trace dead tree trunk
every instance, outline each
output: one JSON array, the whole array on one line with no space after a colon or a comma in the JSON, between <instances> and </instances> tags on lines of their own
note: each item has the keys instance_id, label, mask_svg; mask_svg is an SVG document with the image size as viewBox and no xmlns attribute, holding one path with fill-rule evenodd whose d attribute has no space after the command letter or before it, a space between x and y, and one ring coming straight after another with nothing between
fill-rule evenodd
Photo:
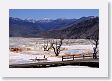
<instances>
[{"instance_id":1,"label":"dead tree trunk","mask_svg":"<svg viewBox=\"0 0 112 81\"><path fill-rule=\"evenodd\" d=\"M44 43L44 47L43 45L44 51L48 51L48 40L45 45L45 41Z\"/></svg>"},{"instance_id":2,"label":"dead tree trunk","mask_svg":"<svg viewBox=\"0 0 112 81\"><path fill-rule=\"evenodd\" d=\"M59 56L60 52L61 44L62 46L62 42L63 38L62 40L61 38L59 42L55 41L57 42L51 42L49 46L48 44L48 40L45 45L45 41L44 43L44 47L43 45L44 51L49 51L52 47L56 56Z\"/></svg>"},{"instance_id":3,"label":"dead tree trunk","mask_svg":"<svg viewBox=\"0 0 112 81\"><path fill-rule=\"evenodd\" d=\"M61 44L62 46L62 40L64 39L60 39L59 45L56 41L55 46L54 43L52 47L56 56L59 56L60 52Z\"/></svg>"},{"instance_id":4,"label":"dead tree trunk","mask_svg":"<svg viewBox=\"0 0 112 81\"><path fill-rule=\"evenodd\" d=\"M93 51L93 58L96 59L97 59L97 55L98 51L97 48L98 50L98 39L97 39L95 40L94 41L95 48L94 46Z\"/></svg>"},{"instance_id":5,"label":"dead tree trunk","mask_svg":"<svg viewBox=\"0 0 112 81\"><path fill-rule=\"evenodd\" d=\"M92 42L90 38L90 42L94 45L93 50L93 59L97 59L98 48L99 40L100 39L96 38L95 39L94 38Z\"/></svg>"},{"instance_id":6,"label":"dead tree trunk","mask_svg":"<svg viewBox=\"0 0 112 81\"><path fill-rule=\"evenodd\" d=\"M44 47L43 45L44 51L48 51L53 47L53 43L50 43L50 47L48 44L48 40L45 45L45 41L44 43Z\"/></svg>"}]
</instances>

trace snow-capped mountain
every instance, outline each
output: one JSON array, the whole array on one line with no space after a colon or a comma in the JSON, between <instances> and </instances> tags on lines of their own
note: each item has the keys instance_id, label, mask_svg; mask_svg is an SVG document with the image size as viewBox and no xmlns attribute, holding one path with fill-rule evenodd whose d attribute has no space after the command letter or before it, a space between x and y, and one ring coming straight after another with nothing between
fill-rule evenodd
<instances>
[{"instance_id":1,"label":"snow-capped mountain","mask_svg":"<svg viewBox=\"0 0 112 81\"><path fill-rule=\"evenodd\" d=\"M48 23L54 21L52 19L48 18L42 18L44 19L37 20L37 22L44 23Z\"/></svg>"},{"instance_id":2,"label":"snow-capped mountain","mask_svg":"<svg viewBox=\"0 0 112 81\"><path fill-rule=\"evenodd\" d=\"M44 37L59 38L57 37L61 35L64 36L66 38L78 38L83 37L81 38L91 37L96 31L98 35L99 27L99 17L90 16L88 17L82 17L78 19L66 19L60 18L53 20L54 19L45 18L40 20L28 19L22 20L22 19L10 17L9 20L9 36L14 37L19 37L17 36L24 37Z\"/></svg>"},{"instance_id":3,"label":"snow-capped mountain","mask_svg":"<svg viewBox=\"0 0 112 81\"><path fill-rule=\"evenodd\" d=\"M23 25L25 25L25 23L32 24L34 25L41 30L48 31L46 30L58 29L66 26L74 22L76 19L60 19L62 18L58 19L55 19L55 20L47 18L41 19L41 20L27 19L23 20L18 18L13 18L11 17L9 18L10 24L14 24L15 23L19 25L20 25L20 23Z\"/></svg>"}]
</instances>

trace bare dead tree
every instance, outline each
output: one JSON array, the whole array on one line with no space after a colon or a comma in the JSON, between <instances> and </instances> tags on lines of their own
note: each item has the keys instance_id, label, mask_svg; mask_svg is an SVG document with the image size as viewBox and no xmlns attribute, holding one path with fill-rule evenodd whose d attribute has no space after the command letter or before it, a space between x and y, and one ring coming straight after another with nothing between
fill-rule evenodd
<instances>
[{"instance_id":1,"label":"bare dead tree","mask_svg":"<svg viewBox=\"0 0 112 81\"><path fill-rule=\"evenodd\" d=\"M61 50L60 49L62 45L62 40L64 39L60 39L59 44L56 40L56 42L52 44L52 47L56 56L59 56Z\"/></svg>"},{"instance_id":2,"label":"bare dead tree","mask_svg":"<svg viewBox=\"0 0 112 81\"><path fill-rule=\"evenodd\" d=\"M61 50L60 49L62 45L62 39L63 41L62 37L59 42L56 41L55 43L54 40L53 40L49 42L47 41L48 42L44 42L43 49L44 47L44 51L48 51L53 48L53 50L56 56L58 56L59 55ZM48 45L48 43L49 43L49 44Z\"/></svg>"},{"instance_id":3,"label":"bare dead tree","mask_svg":"<svg viewBox=\"0 0 112 81\"><path fill-rule=\"evenodd\" d=\"M98 48L99 42L99 38L97 37L91 40L90 38L90 42L94 45L93 50L93 59L97 59Z\"/></svg>"},{"instance_id":4,"label":"bare dead tree","mask_svg":"<svg viewBox=\"0 0 112 81\"><path fill-rule=\"evenodd\" d=\"M94 40L94 43L92 43L96 46L93 48L93 58L96 59L97 59L98 47L99 42L98 38L92 40Z\"/></svg>"},{"instance_id":5,"label":"bare dead tree","mask_svg":"<svg viewBox=\"0 0 112 81\"><path fill-rule=\"evenodd\" d=\"M43 45L44 51L48 51L53 47L53 43L51 42L46 41L46 44L44 41L44 47ZM48 44L49 42L50 44L51 45Z\"/></svg>"},{"instance_id":6,"label":"bare dead tree","mask_svg":"<svg viewBox=\"0 0 112 81\"><path fill-rule=\"evenodd\" d=\"M44 46L43 44L44 51L48 51L48 40L46 43L44 40Z\"/></svg>"}]
</instances>

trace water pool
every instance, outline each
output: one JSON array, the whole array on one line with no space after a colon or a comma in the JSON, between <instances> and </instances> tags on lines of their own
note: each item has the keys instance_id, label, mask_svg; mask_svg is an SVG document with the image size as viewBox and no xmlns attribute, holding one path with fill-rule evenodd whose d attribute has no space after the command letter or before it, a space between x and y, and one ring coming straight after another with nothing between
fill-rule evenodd
<instances>
[{"instance_id":1,"label":"water pool","mask_svg":"<svg viewBox=\"0 0 112 81\"><path fill-rule=\"evenodd\" d=\"M83 50L72 49L71 50L67 50L66 53L70 54L81 53L82 51Z\"/></svg>"}]
</instances>

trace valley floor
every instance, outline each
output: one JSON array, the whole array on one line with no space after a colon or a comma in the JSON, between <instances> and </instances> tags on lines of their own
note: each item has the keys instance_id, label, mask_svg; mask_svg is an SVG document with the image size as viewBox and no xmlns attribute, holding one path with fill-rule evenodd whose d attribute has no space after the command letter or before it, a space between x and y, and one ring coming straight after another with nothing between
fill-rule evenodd
<instances>
[{"instance_id":1,"label":"valley floor","mask_svg":"<svg viewBox=\"0 0 112 81\"><path fill-rule=\"evenodd\" d=\"M9 50L9 65L16 64L21 64L34 63L47 62L51 62L62 61L62 56L75 55L75 56L90 55L92 56L93 50L93 46L90 41L89 41L85 39L73 39L67 40L69 39L64 39L59 56L56 57L54 52L53 49L52 49L48 51L44 51L43 48L44 42L47 40L57 40L55 39L51 39L35 38L21 38L11 37L9 42L10 42L9 48L22 48L22 50L17 52L15 51L13 51ZM43 58L48 58L45 60L32 60L35 59L45 59ZM81 59L82 57L78 58L74 58L77 59ZM69 59L70 60L73 58Z\"/></svg>"}]
</instances>

